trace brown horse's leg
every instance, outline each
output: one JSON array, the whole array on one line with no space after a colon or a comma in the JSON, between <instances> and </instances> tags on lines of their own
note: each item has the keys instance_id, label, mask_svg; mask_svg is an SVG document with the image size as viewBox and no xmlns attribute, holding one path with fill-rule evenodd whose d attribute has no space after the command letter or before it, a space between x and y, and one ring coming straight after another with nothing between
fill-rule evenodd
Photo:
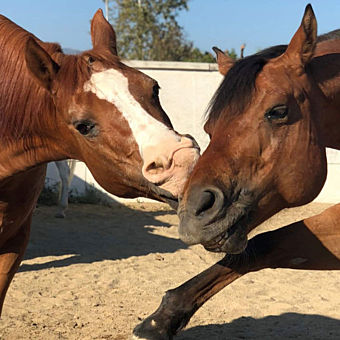
<instances>
[{"instance_id":1,"label":"brown horse's leg","mask_svg":"<svg viewBox=\"0 0 340 340\"><path fill-rule=\"evenodd\" d=\"M328 209L321 214L276 230L258 235L249 241L247 248L241 255L229 255L205 271L175 289L168 291L164 297L159 308L134 330L134 339L163 340L168 340L188 323L191 317L207 300L239 277L251 271L256 271L266 268L284 268L317 270L340 269L340 204Z\"/></svg>"},{"instance_id":2,"label":"brown horse's leg","mask_svg":"<svg viewBox=\"0 0 340 340\"><path fill-rule=\"evenodd\" d=\"M208 299L242 275L231 268L222 264L222 260L211 267L180 286L174 289L167 291L158 309L150 316L134 329L134 335L133 339L158 340L168 340L188 323L191 317Z\"/></svg>"},{"instance_id":3,"label":"brown horse's leg","mask_svg":"<svg viewBox=\"0 0 340 340\"><path fill-rule=\"evenodd\" d=\"M5 297L7 290L14 275L18 269L22 259L29 239L31 220L31 214L29 217L23 224L18 232L12 239L8 240L0 250L0 316L1 313Z\"/></svg>"}]
</instances>

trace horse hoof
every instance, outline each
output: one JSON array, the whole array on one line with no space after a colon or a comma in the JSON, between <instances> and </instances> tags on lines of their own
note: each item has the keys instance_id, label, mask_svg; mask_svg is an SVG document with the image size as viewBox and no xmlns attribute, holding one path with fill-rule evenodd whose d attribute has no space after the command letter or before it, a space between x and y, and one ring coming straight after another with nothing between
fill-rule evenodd
<instances>
[{"instance_id":1,"label":"horse hoof","mask_svg":"<svg viewBox=\"0 0 340 340\"><path fill-rule=\"evenodd\" d=\"M137 325L133 331L133 335L131 339L132 340L172 340L173 336L166 330L158 324L157 323L154 319L149 317L150 318L145 319L141 324Z\"/></svg>"},{"instance_id":2,"label":"horse hoof","mask_svg":"<svg viewBox=\"0 0 340 340\"><path fill-rule=\"evenodd\" d=\"M58 213L55 214L55 217L58 218L65 218L65 214L63 213L58 212Z\"/></svg>"}]
</instances>

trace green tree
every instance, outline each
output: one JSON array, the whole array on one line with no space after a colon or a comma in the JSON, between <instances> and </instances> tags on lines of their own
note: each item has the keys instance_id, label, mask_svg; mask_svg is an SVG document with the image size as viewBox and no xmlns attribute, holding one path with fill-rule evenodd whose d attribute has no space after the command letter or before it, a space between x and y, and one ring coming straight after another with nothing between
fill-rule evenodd
<instances>
[{"instance_id":1,"label":"green tree","mask_svg":"<svg viewBox=\"0 0 340 340\"><path fill-rule=\"evenodd\" d=\"M234 48L233 48L229 51L230 50L226 50L226 52L229 56L230 57L235 60L239 59L238 58L237 54Z\"/></svg>"},{"instance_id":2,"label":"green tree","mask_svg":"<svg viewBox=\"0 0 340 340\"><path fill-rule=\"evenodd\" d=\"M110 0L111 4L109 18L117 33L117 43L119 54L123 57L128 59L151 60L192 61L215 62L214 56L208 52L202 52L186 39L182 27L178 24L177 19L178 13L182 10L188 10L188 0Z\"/></svg>"}]
</instances>

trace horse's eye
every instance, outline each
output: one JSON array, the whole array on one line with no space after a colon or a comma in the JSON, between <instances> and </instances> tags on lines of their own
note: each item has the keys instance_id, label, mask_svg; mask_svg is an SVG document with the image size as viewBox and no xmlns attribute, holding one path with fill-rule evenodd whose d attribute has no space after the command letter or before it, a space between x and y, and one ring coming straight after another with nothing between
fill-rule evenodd
<instances>
[{"instance_id":1,"label":"horse's eye","mask_svg":"<svg viewBox=\"0 0 340 340\"><path fill-rule=\"evenodd\" d=\"M88 66L92 66L95 61L95 60L92 56L88 56L86 57Z\"/></svg>"},{"instance_id":2,"label":"horse's eye","mask_svg":"<svg viewBox=\"0 0 340 340\"><path fill-rule=\"evenodd\" d=\"M159 95L159 90L160 88L158 84L155 84L153 87L153 97L158 97Z\"/></svg>"},{"instance_id":3,"label":"horse's eye","mask_svg":"<svg viewBox=\"0 0 340 340\"><path fill-rule=\"evenodd\" d=\"M96 124L93 122L88 120L84 120L82 121L78 121L74 123L74 125L76 129L81 134L85 136L95 137L93 136L97 135L97 133Z\"/></svg>"},{"instance_id":4,"label":"horse's eye","mask_svg":"<svg viewBox=\"0 0 340 340\"><path fill-rule=\"evenodd\" d=\"M265 113L265 117L270 121L274 121L278 123L285 123L288 119L288 109L286 105L277 105L270 109Z\"/></svg>"}]
</instances>

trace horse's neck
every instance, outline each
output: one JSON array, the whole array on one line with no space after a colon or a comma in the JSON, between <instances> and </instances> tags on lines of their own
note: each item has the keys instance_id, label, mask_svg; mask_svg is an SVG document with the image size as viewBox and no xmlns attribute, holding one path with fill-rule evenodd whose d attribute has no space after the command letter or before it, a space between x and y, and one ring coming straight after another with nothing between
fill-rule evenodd
<instances>
[{"instance_id":1,"label":"horse's neck","mask_svg":"<svg viewBox=\"0 0 340 340\"><path fill-rule=\"evenodd\" d=\"M36 202L43 187L46 171L46 165L40 165L42 166L37 166L24 172L18 173L10 177L0 181L0 229L2 232L0 235L0 249L5 242L17 232L19 231L23 223L35 208Z\"/></svg>"},{"instance_id":2,"label":"horse's neck","mask_svg":"<svg viewBox=\"0 0 340 340\"><path fill-rule=\"evenodd\" d=\"M0 73L1 77L0 96L0 181L32 167L49 161L64 158L60 150L63 143L62 137L56 138L58 124L53 101L49 95L33 78L25 66L25 45L28 38L33 36L6 18L0 15ZM40 42L49 53L60 52L60 46L53 44L46 44Z\"/></svg>"},{"instance_id":3,"label":"horse's neck","mask_svg":"<svg viewBox=\"0 0 340 340\"><path fill-rule=\"evenodd\" d=\"M56 140L52 141L48 138L44 139L36 136L31 136L28 138L20 138L14 141L15 140L0 139L0 183L7 178L11 177L16 174L41 164L47 163L52 160L67 158L62 147L63 144L61 140L59 141Z\"/></svg>"},{"instance_id":4,"label":"horse's neck","mask_svg":"<svg viewBox=\"0 0 340 340\"><path fill-rule=\"evenodd\" d=\"M313 76L322 92L324 94L318 103L317 111L318 121L317 123L321 133L322 139L324 146L340 150L340 40L332 40L318 44L316 51L316 55L311 64Z\"/></svg>"},{"instance_id":5,"label":"horse's neck","mask_svg":"<svg viewBox=\"0 0 340 340\"><path fill-rule=\"evenodd\" d=\"M38 85L26 71L22 72L21 79L17 71L13 71L14 76L9 79L7 86L0 87L0 182L4 179L12 176L17 173L24 171L37 165L51 161L70 158L70 155L66 154L64 145L66 136L59 132L64 131L59 128L58 119L54 104L49 94ZM0 75L4 70L4 66L0 64Z\"/></svg>"}]
</instances>

